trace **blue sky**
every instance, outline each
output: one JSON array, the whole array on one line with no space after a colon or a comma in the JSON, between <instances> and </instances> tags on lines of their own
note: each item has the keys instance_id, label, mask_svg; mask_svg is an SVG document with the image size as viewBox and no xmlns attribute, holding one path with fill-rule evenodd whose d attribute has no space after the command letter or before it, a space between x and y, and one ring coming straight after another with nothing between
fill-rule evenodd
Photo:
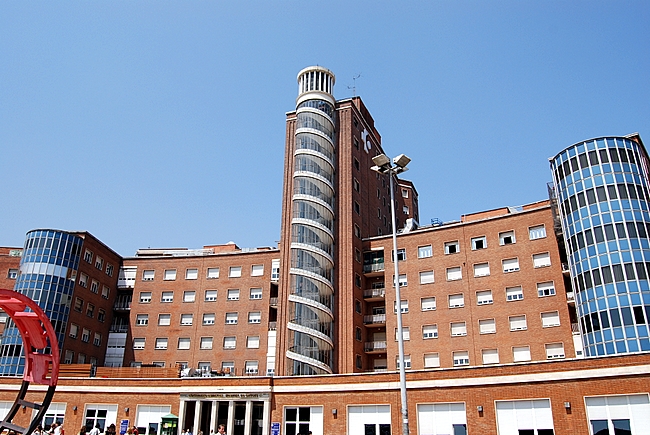
<instances>
[{"instance_id":1,"label":"blue sky","mask_svg":"<svg viewBox=\"0 0 650 435\"><path fill-rule=\"evenodd\" d=\"M140 247L195 247L232 241L243 247L274 246L279 238L286 112L295 109L297 72L308 65L321 64L336 73L335 98L350 97L356 75L356 90L372 113L388 154L406 153L413 159L407 174L419 190L421 223L458 219L461 214L548 198L546 184L551 178L547 159L569 145L591 137L639 132L650 145L650 1L331 1L323 2L295 1L66 1L0 2L0 193L3 199L0 217L0 246L22 246L26 231L40 227L89 231L122 255L131 256Z\"/></svg>"}]
</instances>

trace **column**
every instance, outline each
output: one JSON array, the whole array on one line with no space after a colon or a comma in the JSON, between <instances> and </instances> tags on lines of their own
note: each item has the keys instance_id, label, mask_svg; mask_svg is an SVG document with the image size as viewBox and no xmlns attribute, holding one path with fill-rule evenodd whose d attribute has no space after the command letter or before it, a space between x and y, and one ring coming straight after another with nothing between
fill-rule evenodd
<instances>
[{"instance_id":1,"label":"column","mask_svg":"<svg viewBox=\"0 0 650 435\"><path fill-rule=\"evenodd\" d=\"M230 433L230 434L234 433L234 401L230 399L229 404L228 415L227 428L226 433Z\"/></svg>"},{"instance_id":2,"label":"column","mask_svg":"<svg viewBox=\"0 0 650 435\"><path fill-rule=\"evenodd\" d=\"M192 425L191 431L193 435L197 435L199 430L200 415L201 413L202 404L200 400L196 400L194 419Z\"/></svg>"},{"instance_id":3,"label":"column","mask_svg":"<svg viewBox=\"0 0 650 435\"><path fill-rule=\"evenodd\" d=\"M218 401L216 400L212 400L212 405L210 418L209 427L209 433L204 435L212 435L215 431L216 433L217 425L217 421Z\"/></svg>"},{"instance_id":4,"label":"column","mask_svg":"<svg viewBox=\"0 0 650 435\"><path fill-rule=\"evenodd\" d=\"M246 402L245 417L245 428L244 435L250 435L251 431L252 419L252 404L251 400L247 400Z\"/></svg>"},{"instance_id":5,"label":"column","mask_svg":"<svg viewBox=\"0 0 650 435\"><path fill-rule=\"evenodd\" d=\"M269 435L270 421L270 399L267 399L263 401L263 418L262 435Z\"/></svg>"}]
</instances>

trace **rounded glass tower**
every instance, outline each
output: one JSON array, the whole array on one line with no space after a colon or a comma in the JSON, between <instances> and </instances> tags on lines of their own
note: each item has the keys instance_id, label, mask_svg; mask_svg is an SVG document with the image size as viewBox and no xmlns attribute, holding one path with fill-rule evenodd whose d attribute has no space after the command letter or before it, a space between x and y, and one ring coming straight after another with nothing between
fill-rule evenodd
<instances>
[{"instance_id":1,"label":"rounded glass tower","mask_svg":"<svg viewBox=\"0 0 650 435\"><path fill-rule=\"evenodd\" d=\"M334 265L333 254L334 238L335 182L334 178L335 162L335 102L332 91L335 80L333 72L321 67L308 67L298 74L299 92L296 111L295 148L293 159L293 187L292 198L290 287L289 304L290 319L287 325L290 341L287 353L289 374L294 375L332 373L333 337L333 277Z\"/></svg>"},{"instance_id":2,"label":"rounded glass tower","mask_svg":"<svg viewBox=\"0 0 650 435\"><path fill-rule=\"evenodd\" d=\"M67 232L52 230L34 230L27 234L20 266L20 273L15 284L14 289L35 301L48 315L56 333L58 342L62 345L69 314L70 300L73 292L83 241L81 237ZM3 334L0 349L0 376L15 376L23 374L24 364L24 352L22 352L22 340L20 332L13 323L9 322Z\"/></svg>"},{"instance_id":3,"label":"rounded glass tower","mask_svg":"<svg viewBox=\"0 0 650 435\"><path fill-rule=\"evenodd\" d=\"M650 317L650 233L648 155L638 135L624 137L602 137L578 143L567 148L550 160L574 290L580 331L586 356L608 355L650 350L648 321Z\"/></svg>"}]
</instances>

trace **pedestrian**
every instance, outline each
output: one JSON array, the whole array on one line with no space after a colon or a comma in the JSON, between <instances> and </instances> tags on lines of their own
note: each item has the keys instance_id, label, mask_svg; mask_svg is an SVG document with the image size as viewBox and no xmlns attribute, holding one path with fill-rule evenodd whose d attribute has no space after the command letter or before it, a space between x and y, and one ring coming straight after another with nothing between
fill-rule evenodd
<instances>
[{"instance_id":1,"label":"pedestrian","mask_svg":"<svg viewBox=\"0 0 650 435\"><path fill-rule=\"evenodd\" d=\"M100 435L101 431L100 430L100 425L98 424L96 424L94 428L89 432L89 435Z\"/></svg>"},{"instance_id":2,"label":"pedestrian","mask_svg":"<svg viewBox=\"0 0 650 435\"><path fill-rule=\"evenodd\" d=\"M87 434L86 427L84 424L83 426L81 426L79 431L79 435L85 435Z\"/></svg>"},{"instance_id":3,"label":"pedestrian","mask_svg":"<svg viewBox=\"0 0 650 435\"><path fill-rule=\"evenodd\" d=\"M219 424L218 426L217 433L221 435L226 435L225 426L224 424Z\"/></svg>"},{"instance_id":4,"label":"pedestrian","mask_svg":"<svg viewBox=\"0 0 650 435\"><path fill-rule=\"evenodd\" d=\"M106 428L105 435L116 435L116 428L115 424L111 424L107 429Z\"/></svg>"}]
</instances>

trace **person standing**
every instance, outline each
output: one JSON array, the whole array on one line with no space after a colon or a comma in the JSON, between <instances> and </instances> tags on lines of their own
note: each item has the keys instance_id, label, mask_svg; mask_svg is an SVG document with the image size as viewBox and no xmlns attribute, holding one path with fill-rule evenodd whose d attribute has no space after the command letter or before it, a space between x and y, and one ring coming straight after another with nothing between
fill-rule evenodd
<instances>
[{"instance_id":1,"label":"person standing","mask_svg":"<svg viewBox=\"0 0 650 435\"><path fill-rule=\"evenodd\" d=\"M98 424L96 424L94 428L89 432L89 435L100 435L100 425Z\"/></svg>"},{"instance_id":2,"label":"person standing","mask_svg":"<svg viewBox=\"0 0 650 435\"><path fill-rule=\"evenodd\" d=\"M220 424L218 425L217 434L223 435L226 435L225 426L224 424Z\"/></svg>"}]
</instances>

